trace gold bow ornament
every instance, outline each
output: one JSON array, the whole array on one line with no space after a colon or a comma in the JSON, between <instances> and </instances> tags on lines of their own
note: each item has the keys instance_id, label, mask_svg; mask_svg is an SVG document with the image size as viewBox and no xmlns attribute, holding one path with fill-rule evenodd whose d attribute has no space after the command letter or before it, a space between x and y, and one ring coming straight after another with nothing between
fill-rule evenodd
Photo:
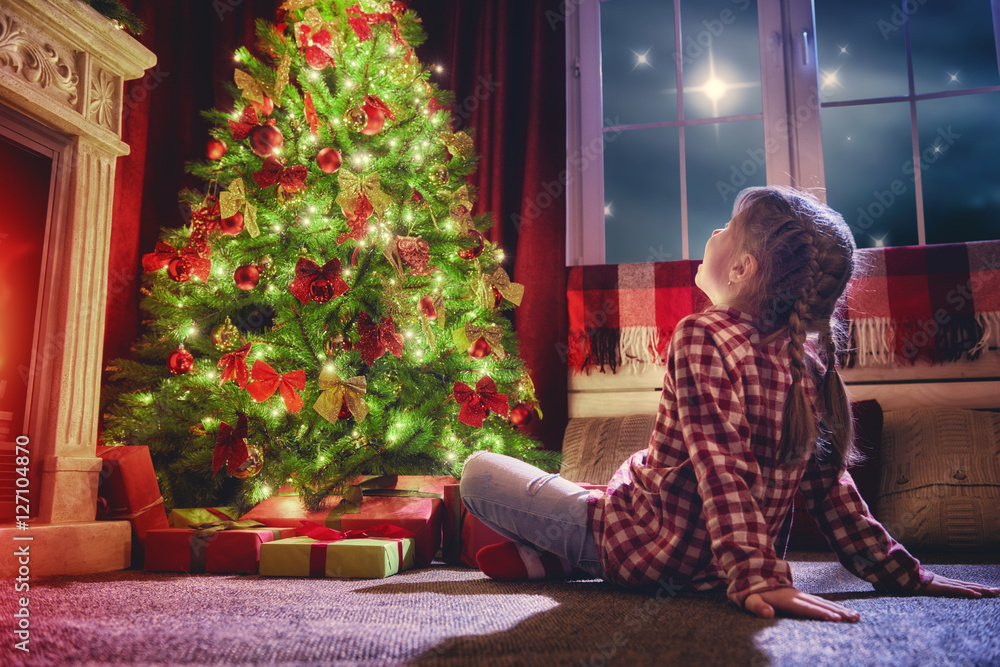
<instances>
[{"instance_id":1,"label":"gold bow ornament","mask_svg":"<svg viewBox=\"0 0 1000 667\"><path fill-rule=\"evenodd\" d=\"M370 411L364 399L367 391L367 382L365 377L359 375L344 381L331 367L325 367L317 380L322 393L314 405L315 411L332 423L337 423L342 403L346 402L348 408L357 421L363 421Z\"/></svg>"},{"instance_id":2,"label":"gold bow ornament","mask_svg":"<svg viewBox=\"0 0 1000 667\"><path fill-rule=\"evenodd\" d=\"M490 346L493 353L502 358L506 355L501 344L501 340L503 329L498 325L491 325L484 327L478 326L467 322L463 329L456 329L453 333L453 338L457 347L464 349L470 348L479 338L483 338Z\"/></svg>"},{"instance_id":3,"label":"gold bow ornament","mask_svg":"<svg viewBox=\"0 0 1000 667\"><path fill-rule=\"evenodd\" d=\"M256 221L257 213L256 205L246 199L245 185L241 177L230 183L227 190L220 193L219 201L220 205L220 214L222 218L228 218L233 216L238 212L242 211L244 218L244 224L250 236L255 238L261 234Z\"/></svg>"},{"instance_id":4,"label":"gold bow ornament","mask_svg":"<svg viewBox=\"0 0 1000 667\"><path fill-rule=\"evenodd\" d=\"M438 134L438 141L444 145L452 154L466 160L473 154L473 140L465 133L460 131L455 133L443 132Z\"/></svg>"},{"instance_id":5,"label":"gold bow ornament","mask_svg":"<svg viewBox=\"0 0 1000 667\"><path fill-rule=\"evenodd\" d=\"M485 281L488 286L498 291L503 298L511 302L516 306L520 305L525 289L524 285L517 283L511 281L508 275L502 267L498 267L491 276L485 277Z\"/></svg>"},{"instance_id":6,"label":"gold bow ornament","mask_svg":"<svg viewBox=\"0 0 1000 667\"><path fill-rule=\"evenodd\" d=\"M380 220L384 219L385 210L392 202L391 197L381 189L379 173L376 172L360 177L348 169L340 169L338 181L340 192L335 201L346 211L355 211L362 196L367 198Z\"/></svg>"}]
</instances>

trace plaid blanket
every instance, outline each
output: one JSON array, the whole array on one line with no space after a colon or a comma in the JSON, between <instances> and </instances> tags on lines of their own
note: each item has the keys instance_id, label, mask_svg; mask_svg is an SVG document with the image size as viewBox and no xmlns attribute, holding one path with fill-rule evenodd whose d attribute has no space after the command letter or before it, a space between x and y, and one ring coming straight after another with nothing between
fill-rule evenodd
<instances>
[{"instance_id":1,"label":"plaid blanket","mask_svg":"<svg viewBox=\"0 0 1000 667\"><path fill-rule=\"evenodd\" d=\"M938 362L975 357L987 346L1000 344L1000 240L972 243L859 250L859 271L849 288L845 308L838 315L848 320L849 341L846 365L901 365L923 360ZM569 267L567 281L569 336L565 356L570 367L580 372L597 367L615 372L621 367L636 369L646 363L660 363L676 324L683 317L708 305L707 297L693 283L699 261L686 261Z\"/></svg>"}]
</instances>

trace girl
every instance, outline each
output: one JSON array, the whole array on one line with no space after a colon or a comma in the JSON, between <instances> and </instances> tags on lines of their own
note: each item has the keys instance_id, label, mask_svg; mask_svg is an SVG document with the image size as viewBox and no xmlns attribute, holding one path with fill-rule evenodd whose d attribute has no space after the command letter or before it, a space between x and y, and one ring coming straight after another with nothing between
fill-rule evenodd
<instances>
[{"instance_id":1,"label":"girl","mask_svg":"<svg viewBox=\"0 0 1000 667\"><path fill-rule=\"evenodd\" d=\"M854 269L854 238L841 216L810 196L783 186L745 189L737 199L732 220L708 240L695 280L713 306L679 321L671 342L657 420L648 448L630 457L609 482L606 492L590 492L520 461L497 454L477 453L465 463L460 492L469 511L512 541L483 548L476 557L483 572L497 580L567 576L575 568L627 587L655 584L701 590L725 588L730 601L758 617L771 618L777 613L831 621L857 621L860 615L845 606L794 589L789 564L779 557L774 546L797 489L803 492L810 512L847 569L881 589L927 595L995 597L1000 589L944 578L922 567L871 515L846 469L855 456L850 408L843 383L835 367L839 341L831 318Z\"/></svg>"}]
</instances>

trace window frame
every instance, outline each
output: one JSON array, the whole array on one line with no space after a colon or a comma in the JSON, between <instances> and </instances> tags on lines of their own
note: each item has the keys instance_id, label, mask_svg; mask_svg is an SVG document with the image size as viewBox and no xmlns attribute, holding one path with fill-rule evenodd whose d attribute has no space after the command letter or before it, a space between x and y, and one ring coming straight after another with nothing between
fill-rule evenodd
<instances>
[{"instance_id":1,"label":"window frame","mask_svg":"<svg viewBox=\"0 0 1000 667\"><path fill-rule=\"evenodd\" d=\"M762 118L764 127L765 175L767 183L810 189L818 198L825 201L825 177L822 139L821 108L907 101L910 106L911 136L914 165L920 157L916 102L923 100L1000 91L1000 86L915 94L907 12L903 12L909 95L834 102L821 102L813 0L757 0L761 69L762 114L684 120L683 107L682 42L680 32L680 0L674 0L675 59L678 84L678 120L659 123L604 127L602 110L601 69L600 3L610 0L579 0L566 22L567 104L567 209L566 266L606 264L605 239L603 147L605 133L652 126L678 126L679 134L682 257L689 260L684 127L692 124ZM917 169L915 189L919 245L926 245L922 183ZM998 64L1000 69L1000 0L990 0Z\"/></svg>"}]
</instances>

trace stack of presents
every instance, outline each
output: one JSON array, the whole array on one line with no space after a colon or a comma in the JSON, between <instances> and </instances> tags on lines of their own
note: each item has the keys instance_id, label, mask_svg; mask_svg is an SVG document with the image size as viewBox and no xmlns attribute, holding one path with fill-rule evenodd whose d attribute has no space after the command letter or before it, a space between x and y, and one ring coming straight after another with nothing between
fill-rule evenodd
<instances>
[{"instance_id":1,"label":"stack of presents","mask_svg":"<svg viewBox=\"0 0 1000 667\"><path fill-rule=\"evenodd\" d=\"M450 476L384 476L360 478L343 497L330 497L318 511L308 511L292 487L285 487L241 516L231 507L191 508L172 509L168 518L147 447L118 446L97 448L104 463L99 486L99 518L130 521L133 529L133 566L155 571L309 577L382 578L410 568L428 567L433 560L476 567L475 555L482 547L505 540L463 509L457 480Z\"/></svg>"}]
</instances>

